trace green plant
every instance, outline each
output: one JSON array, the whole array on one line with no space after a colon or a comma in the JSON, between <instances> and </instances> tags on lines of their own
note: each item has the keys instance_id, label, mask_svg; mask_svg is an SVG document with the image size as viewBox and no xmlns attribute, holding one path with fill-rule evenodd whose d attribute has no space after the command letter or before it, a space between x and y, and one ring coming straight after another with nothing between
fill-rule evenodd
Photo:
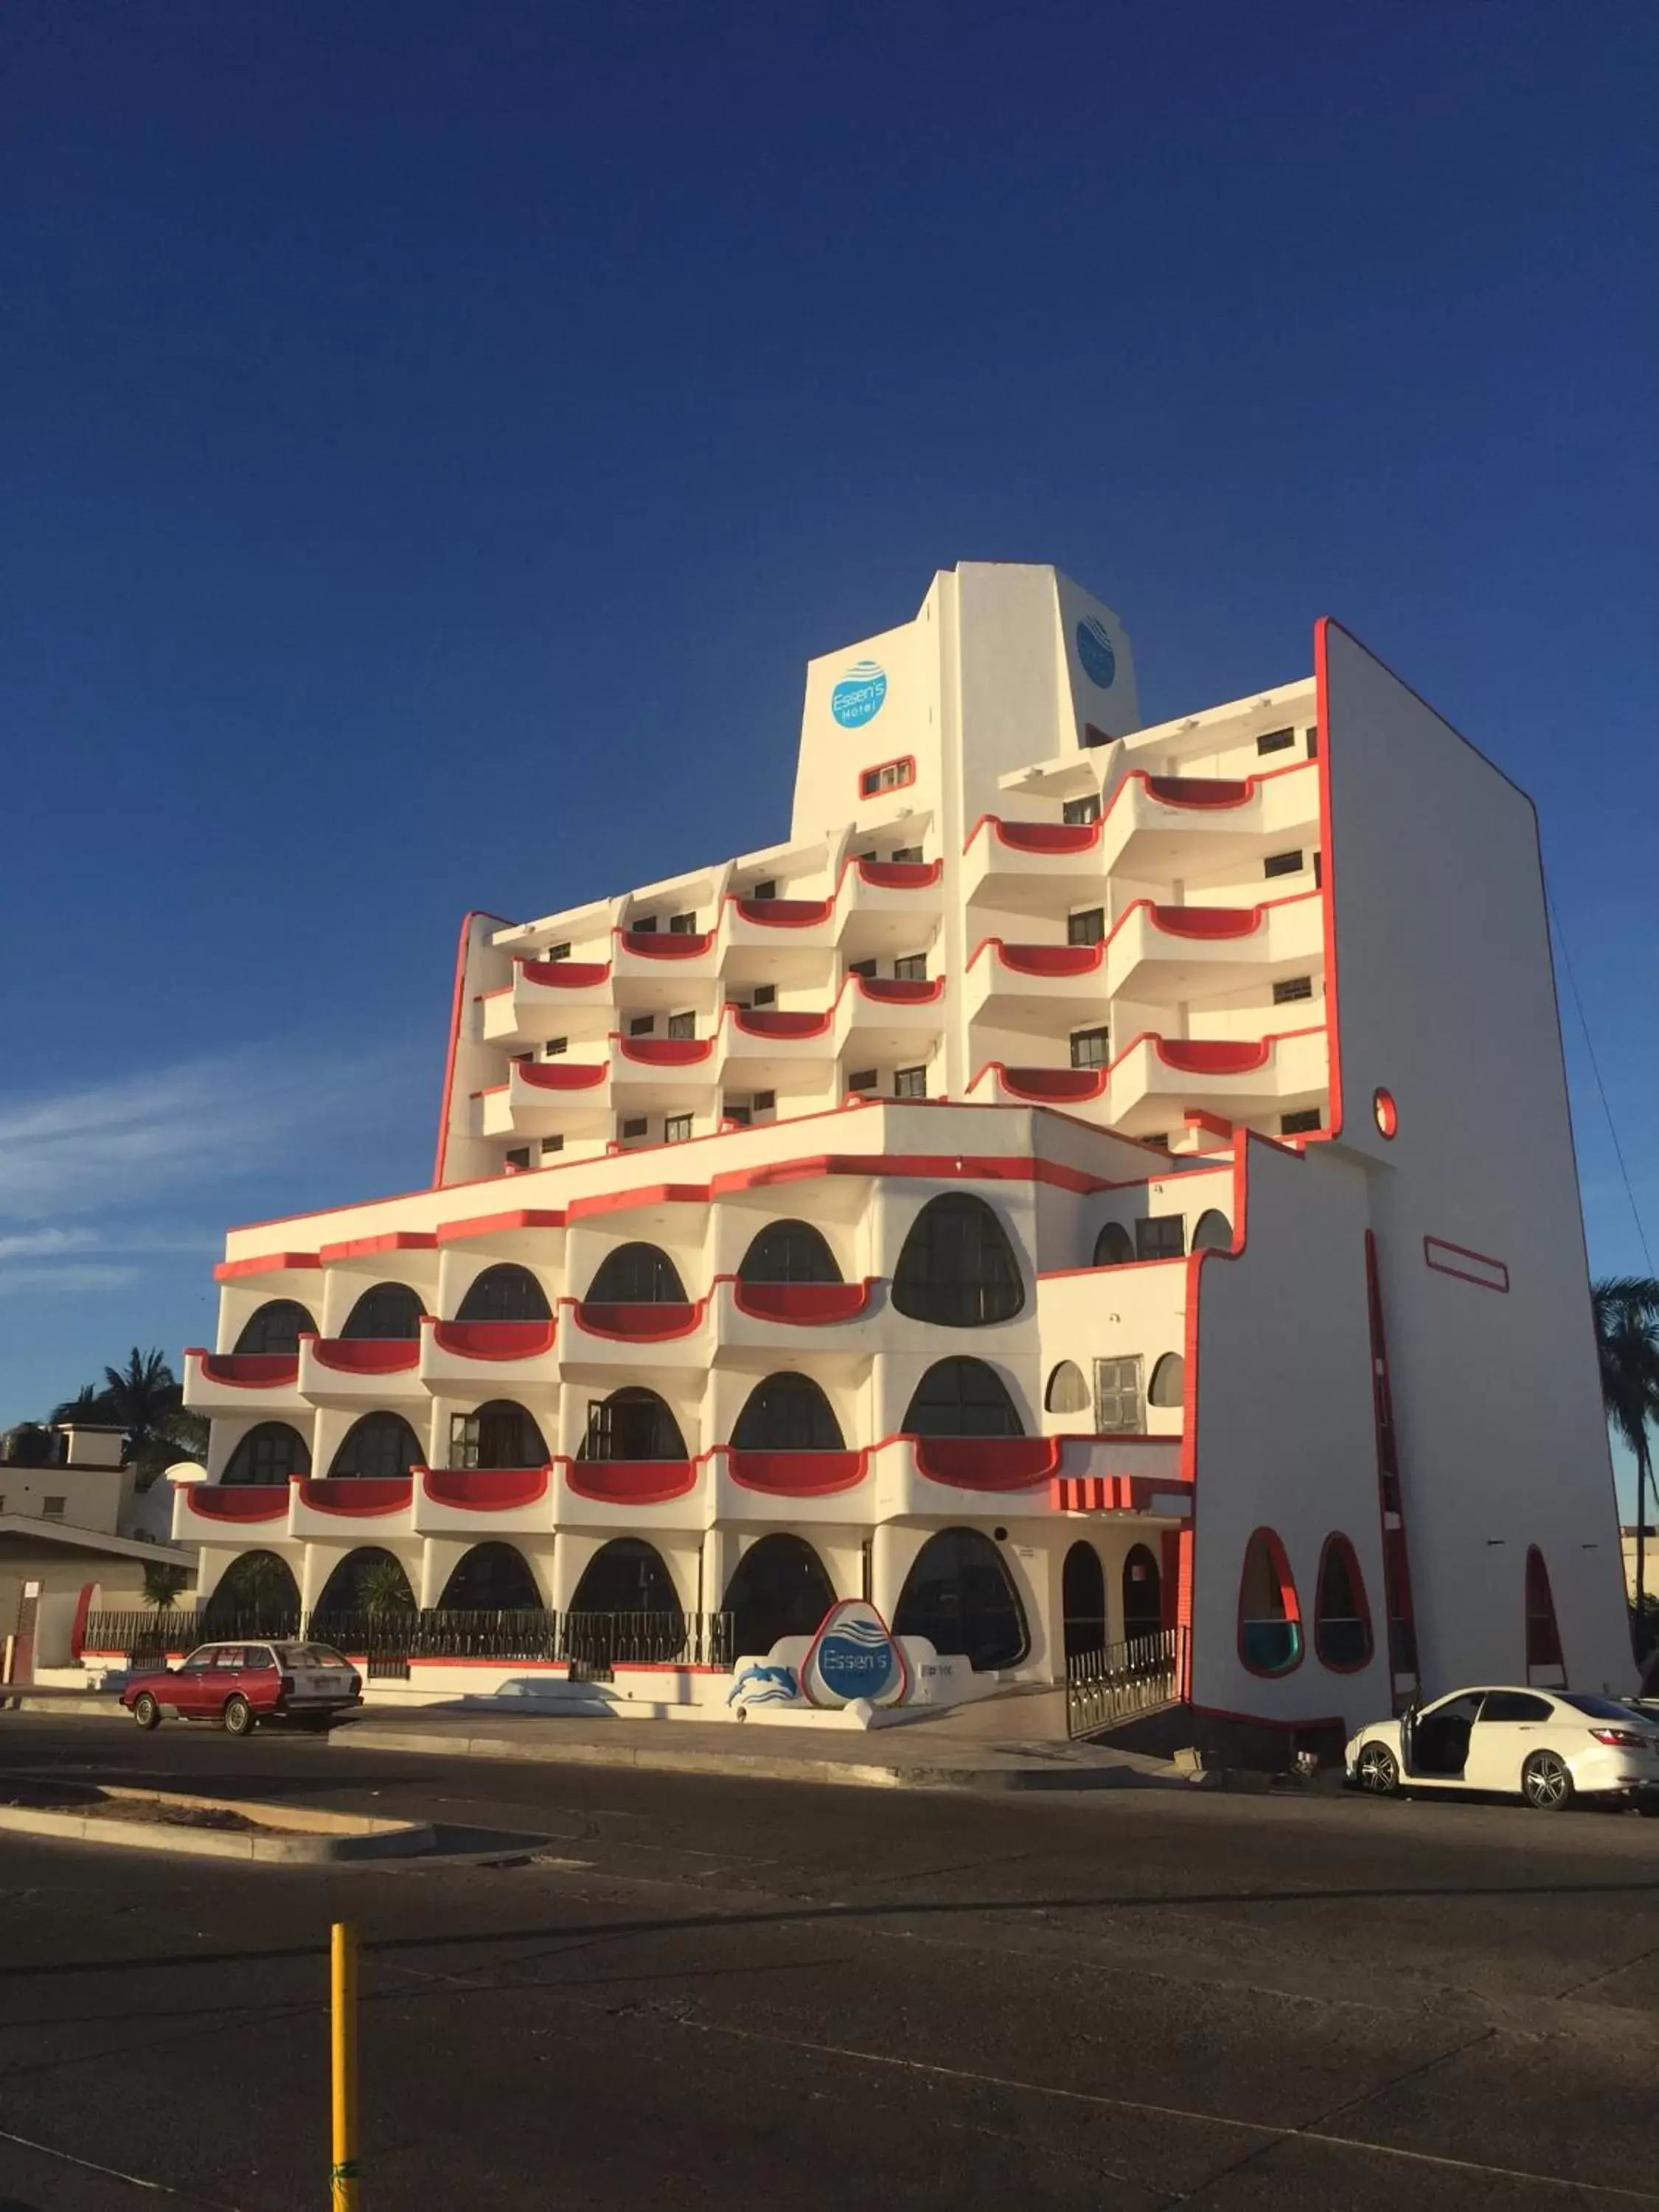
<instances>
[{"instance_id":1,"label":"green plant","mask_svg":"<svg viewBox=\"0 0 1659 2212\"><path fill-rule=\"evenodd\" d=\"M401 1566L394 1559L384 1559L364 1565L357 1582L357 1603L365 1612L378 1615L415 1611L412 1594Z\"/></svg>"},{"instance_id":2,"label":"green plant","mask_svg":"<svg viewBox=\"0 0 1659 2212\"><path fill-rule=\"evenodd\" d=\"M1637 1464L1637 1531L1634 1618L1639 1627L1647 1619L1644 1530L1648 1525L1647 1500L1652 1474L1648 1425L1659 1418L1659 1281L1651 1278L1626 1277L1600 1279L1591 1286L1604 1410L1609 1425L1630 1447Z\"/></svg>"},{"instance_id":3,"label":"green plant","mask_svg":"<svg viewBox=\"0 0 1659 2212\"><path fill-rule=\"evenodd\" d=\"M4 1437L3 1457L7 1463L19 1466L39 1467L49 1464L53 1455L54 1441L50 1430L39 1423L25 1422L16 1425Z\"/></svg>"},{"instance_id":4,"label":"green plant","mask_svg":"<svg viewBox=\"0 0 1659 2212\"><path fill-rule=\"evenodd\" d=\"M143 1581L143 1596L145 1603L159 1611L170 1610L189 1581L188 1570L174 1565L155 1564L144 1568Z\"/></svg>"}]
</instances>

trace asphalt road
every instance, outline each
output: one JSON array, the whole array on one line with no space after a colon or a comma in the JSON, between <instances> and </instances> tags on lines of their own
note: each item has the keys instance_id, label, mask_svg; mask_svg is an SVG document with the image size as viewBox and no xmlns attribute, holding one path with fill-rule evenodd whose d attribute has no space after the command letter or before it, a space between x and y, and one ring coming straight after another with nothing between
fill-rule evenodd
<instances>
[{"instance_id":1,"label":"asphalt road","mask_svg":"<svg viewBox=\"0 0 1659 2212\"><path fill-rule=\"evenodd\" d=\"M139 2205L289 2212L327 2203L327 1923L349 1915L363 1929L364 2203L369 2212L606 2212L606 2208L1066 2207L1342 2212L1659 2205L1659 1823L1585 1813L1117 1792L1073 1798L972 1798L394 1756L262 1735L244 1744L174 1727L149 1739L115 1722L0 1717L0 1770L66 1770L415 1814L443 1825L444 1857L397 1866L258 1869L0 1837L0 2212L130 2212Z\"/></svg>"}]
</instances>

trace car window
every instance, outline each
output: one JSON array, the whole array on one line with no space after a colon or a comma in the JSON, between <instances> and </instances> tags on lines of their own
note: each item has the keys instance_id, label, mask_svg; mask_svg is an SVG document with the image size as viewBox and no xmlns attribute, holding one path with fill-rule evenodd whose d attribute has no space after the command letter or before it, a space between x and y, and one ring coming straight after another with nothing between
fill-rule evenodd
<instances>
[{"instance_id":1,"label":"car window","mask_svg":"<svg viewBox=\"0 0 1659 2212\"><path fill-rule=\"evenodd\" d=\"M1543 1698L1516 1691L1492 1691L1486 1695L1480 1711L1480 1723L1530 1723L1548 1719L1551 1711L1549 1701Z\"/></svg>"},{"instance_id":2,"label":"car window","mask_svg":"<svg viewBox=\"0 0 1659 2212\"><path fill-rule=\"evenodd\" d=\"M207 1669L216 1663L219 1647L209 1646L200 1648L189 1655L182 1663L181 1671L197 1671Z\"/></svg>"},{"instance_id":3,"label":"car window","mask_svg":"<svg viewBox=\"0 0 1659 2212\"><path fill-rule=\"evenodd\" d=\"M220 1648L216 1655L214 1663L216 1669L235 1669L242 1666L242 1652L240 1647L225 1646Z\"/></svg>"},{"instance_id":4,"label":"car window","mask_svg":"<svg viewBox=\"0 0 1659 2212\"><path fill-rule=\"evenodd\" d=\"M286 1644L279 1647L281 1662L283 1666L317 1668L347 1668L349 1662L332 1647L313 1643Z\"/></svg>"},{"instance_id":5,"label":"car window","mask_svg":"<svg viewBox=\"0 0 1659 2212\"><path fill-rule=\"evenodd\" d=\"M253 1669L274 1669L276 1663L271 1650L264 1647L247 1647L243 1654L243 1664L245 1668Z\"/></svg>"},{"instance_id":6,"label":"car window","mask_svg":"<svg viewBox=\"0 0 1659 2212\"><path fill-rule=\"evenodd\" d=\"M1634 1717L1629 1706L1592 1693L1557 1693L1555 1703L1593 1719L1626 1723Z\"/></svg>"},{"instance_id":7,"label":"car window","mask_svg":"<svg viewBox=\"0 0 1659 2212\"><path fill-rule=\"evenodd\" d=\"M1423 1721L1460 1720L1472 1724L1481 1700L1487 1693L1480 1691L1471 1691L1458 1694L1425 1710L1419 1717Z\"/></svg>"}]
</instances>

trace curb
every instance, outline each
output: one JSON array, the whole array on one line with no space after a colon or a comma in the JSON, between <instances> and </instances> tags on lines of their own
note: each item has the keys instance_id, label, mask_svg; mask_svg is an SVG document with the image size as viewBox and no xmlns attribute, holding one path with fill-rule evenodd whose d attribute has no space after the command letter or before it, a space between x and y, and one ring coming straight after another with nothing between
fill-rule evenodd
<instances>
[{"instance_id":1,"label":"curb","mask_svg":"<svg viewBox=\"0 0 1659 2212\"><path fill-rule=\"evenodd\" d=\"M93 1714L118 1717L124 1711L116 1694L79 1693L69 1692L57 1693L0 1692L0 1710L31 1713L68 1714Z\"/></svg>"},{"instance_id":2,"label":"curb","mask_svg":"<svg viewBox=\"0 0 1659 2212\"><path fill-rule=\"evenodd\" d=\"M330 1742L364 1749L489 1759L514 1762L593 1765L720 1777L897 1789L973 1791L1075 1790L1144 1787L1189 1789L1173 1777L1149 1776L1127 1766L959 1766L824 1759L734 1751L730 1753L545 1740L532 1743L508 1737L453 1735L359 1723L330 1735Z\"/></svg>"},{"instance_id":3,"label":"curb","mask_svg":"<svg viewBox=\"0 0 1659 2212\"><path fill-rule=\"evenodd\" d=\"M263 1836L161 1825L153 1827L33 1808L0 1807L0 1830L94 1844L267 1863L321 1863L383 1856L406 1856L428 1853L435 1848L435 1833L428 1823L389 1824L380 1832L330 1835ZM251 1803L244 1808L253 1817L263 1808Z\"/></svg>"}]
</instances>

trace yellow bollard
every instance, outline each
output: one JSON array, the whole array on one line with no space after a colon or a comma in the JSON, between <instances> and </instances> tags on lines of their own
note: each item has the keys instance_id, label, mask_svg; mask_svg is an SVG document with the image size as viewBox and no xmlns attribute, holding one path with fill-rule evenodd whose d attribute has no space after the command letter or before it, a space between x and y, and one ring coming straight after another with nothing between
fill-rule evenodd
<instances>
[{"instance_id":1,"label":"yellow bollard","mask_svg":"<svg viewBox=\"0 0 1659 2212\"><path fill-rule=\"evenodd\" d=\"M332 2120L331 2212L357 2212L360 2204L357 2142L356 1927L349 1922L331 1923L331 2050Z\"/></svg>"}]
</instances>

